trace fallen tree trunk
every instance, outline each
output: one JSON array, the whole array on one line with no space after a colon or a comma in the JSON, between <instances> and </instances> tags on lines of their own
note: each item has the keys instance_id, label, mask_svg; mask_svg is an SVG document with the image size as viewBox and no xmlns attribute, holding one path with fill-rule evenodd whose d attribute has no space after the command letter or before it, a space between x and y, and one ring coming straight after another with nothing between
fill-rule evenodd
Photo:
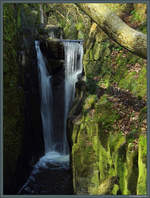
<instances>
[{"instance_id":1,"label":"fallen tree trunk","mask_svg":"<svg viewBox=\"0 0 150 198\"><path fill-rule=\"evenodd\" d=\"M99 3L101 4L93 3L78 3L80 4L75 4L90 17L108 36L119 44L133 53L143 58L147 58L147 39L146 35L138 31L137 31L130 27L125 23L114 13L105 5L107 4Z\"/></svg>"}]
</instances>

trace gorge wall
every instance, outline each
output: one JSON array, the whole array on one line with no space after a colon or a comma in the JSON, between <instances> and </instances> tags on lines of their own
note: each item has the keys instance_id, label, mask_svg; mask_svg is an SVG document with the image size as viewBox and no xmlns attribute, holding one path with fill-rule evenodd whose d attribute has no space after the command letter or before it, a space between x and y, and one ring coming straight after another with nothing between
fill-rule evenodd
<instances>
[{"instance_id":1,"label":"gorge wall","mask_svg":"<svg viewBox=\"0 0 150 198\"><path fill-rule=\"evenodd\" d=\"M5 18L4 25L4 80L4 193L9 194L16 194L20 188L26 181L34 165L44 153L44 144L42 130L42 125L40 111L40 96L36 53L34 43L36 39L40 40L42 49L46 58L48 54L52 55L47 58L47 67L49 64L49 73L54 75L53 83L55 104L54 105L54 112L57 112L57 115L54 115L54 126L58 132L64 123L60 118L61 114L63 114L63 101L58 100L61 93L61 96L63 91L64 71L64 54L62 46L58 42L54 42L53 46L49 47L46 41L49 36L50 31L53 29L40 24L40 18L38 15L38 5L33 4L33 8L28 5L12 4L7 4L4 8L4 14ZM61 29L56 26L54 30L57 37L61 37ZM55 111L57 105L62 110L58 116L58 111ZM12 34L9 28L13 28L14 32ZM10 27L6 25L12 22L13 22ZM58 117L61 123L58 126Z\"/></svg>"},{"instance_id":2,"label":"gorge wall","mask_svg":"<svg viewBox=\"0 0 150 198\"><path fill-rule=\"evenodd\" d=\"M125 195L130 194L146 194L146 149L147 145L146 140L146 61L130 53L112 41L93 23L89 30L88 38L85 42L85 49L83 62L86 79L83 90L79 85L78 91L79 91L69 118L68 126L72 131L72 160L74 189L76 194L89 194L94 195L101 194L121 194ZM132 26L134 16L131 14L129 20L125 13L124 19ZM131 7L132 12L139 12L140 6ZM143 25L140 20L137 25L139 29Z\"/></svg>"}]
</instances>

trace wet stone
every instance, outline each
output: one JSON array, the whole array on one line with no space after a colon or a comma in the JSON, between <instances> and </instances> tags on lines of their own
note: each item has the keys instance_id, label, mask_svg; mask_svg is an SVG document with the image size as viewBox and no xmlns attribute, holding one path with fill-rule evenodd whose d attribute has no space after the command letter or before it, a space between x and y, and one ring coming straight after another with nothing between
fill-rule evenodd
<instances>
[{"instance_id":1,"label":"wet stone","mask_svg":"<svg viewBox=\"0 0 150 198\"><path fill-rule=\"evenodd\" d=\"M33 175L32 172L28 180L21 190L18 194L29 194L34 195L32 194L37 194L41 195L42 194L47 195L51 195L56 194L63 195L67 194L69 195L73 194L72 174L71 168L64 163L65 164L54 163L56 164L51 163L47 163L49 164L45 167L40 167L37 172L35 170Z\"/></svg>"}]
</instances>

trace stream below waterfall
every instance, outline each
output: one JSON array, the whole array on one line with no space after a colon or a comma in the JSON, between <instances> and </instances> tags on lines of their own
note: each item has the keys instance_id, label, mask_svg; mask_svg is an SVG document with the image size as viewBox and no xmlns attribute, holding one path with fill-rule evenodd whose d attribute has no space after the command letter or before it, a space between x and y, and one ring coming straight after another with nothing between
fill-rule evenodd
<instances>
[{"instance_id":1,"label":"stream below waterfall","mask_svg":"<svg viewBox=\"0 0 150 198\"><path fill-rule=\"evenodd\" d=\"M42 126L43 130L43 134L45 153L34 166L31 173L29 177L25 183L19 191L18 194L60 194L73 194L73 184L72 171L70 165L69 145L67 140L66 127L67 119L70 108L75 96L75 85L78 80L79 75L81 75L82 71L82 65L83 47L80 42L73 42L64 40L63 43L65 55L65 61L64 65L65 69L64 92L64 115L63 119L64 124L64 128L62 128L61 140L57 138L57 134L54 129L53 122L53 93L52 84L53 76L49 75L44 59L44 57L40 49L40 45L39 41L35 41L35 47L37 55L37 62L38 72L39 84L41 99L41 106L40 104L41 112Z\"/></svg>"}]
</instances>

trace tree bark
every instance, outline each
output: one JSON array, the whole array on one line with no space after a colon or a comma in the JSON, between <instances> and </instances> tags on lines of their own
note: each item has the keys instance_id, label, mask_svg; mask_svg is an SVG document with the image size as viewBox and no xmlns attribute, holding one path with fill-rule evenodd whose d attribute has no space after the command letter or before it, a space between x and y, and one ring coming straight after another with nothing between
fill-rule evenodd
<instances>
[{"instance_id":1,"label":"tree bark","mask_svg":"<svg viewBox=\"0 0 150 198\"><path fill-rule=\"evenodd\" d=\"M147 36L141 32L137 31L130 27L125 23L114 13L105 5L107 4L100 3L102 4L92 3L81 3L79 4L75 4L90 17L108 36L119 44L133 53L143 58L147 58Z\"/></svg>"}]
</instances>

